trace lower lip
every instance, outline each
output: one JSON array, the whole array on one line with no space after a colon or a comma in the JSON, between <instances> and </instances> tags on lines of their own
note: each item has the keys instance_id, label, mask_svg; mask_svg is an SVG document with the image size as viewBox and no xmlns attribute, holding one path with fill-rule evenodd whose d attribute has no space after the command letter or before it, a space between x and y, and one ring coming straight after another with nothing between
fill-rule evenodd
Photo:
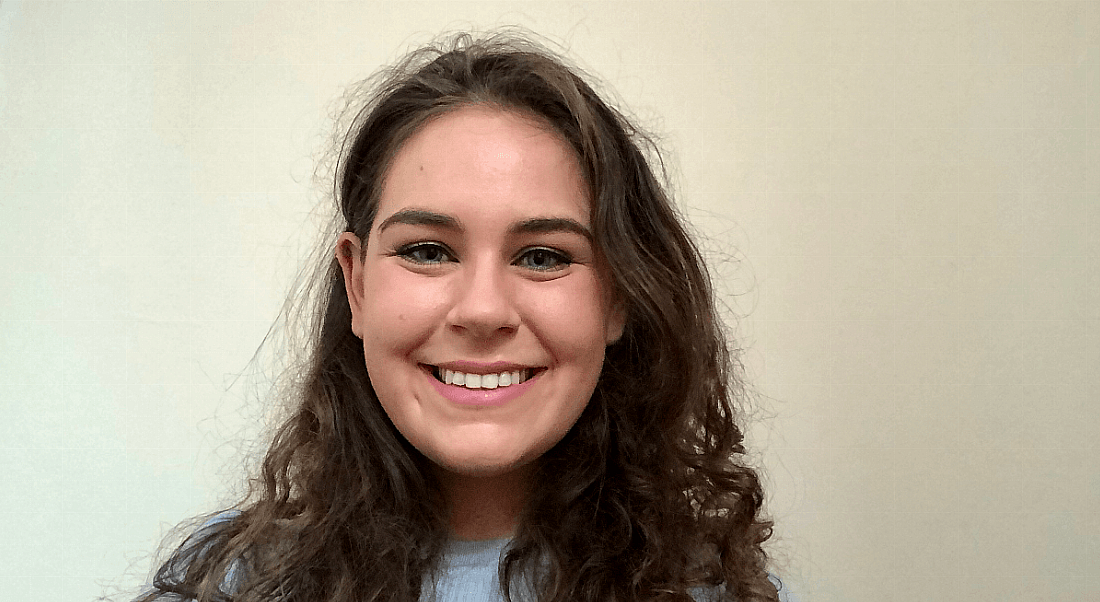
<instances>
[{"instance_id":1,"label":"lower lip","mask_svg":"<svg viewBox=\"0 0 1100 602\"><path fill-rule=\"evenodd\" d=\"M428 369L426 374L432 385L440 395L455 404L473 406L496 406L505 404L528 391L536 380L541 376L541 371L522 383L493 389L470 389L463 386L449 385L438 380Z\"/></svg>"}]
</instances>

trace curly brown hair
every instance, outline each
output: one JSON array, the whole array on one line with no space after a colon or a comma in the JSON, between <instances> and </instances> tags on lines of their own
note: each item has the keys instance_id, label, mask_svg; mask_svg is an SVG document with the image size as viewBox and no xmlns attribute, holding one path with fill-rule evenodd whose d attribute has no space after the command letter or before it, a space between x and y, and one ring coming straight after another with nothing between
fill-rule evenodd
<instances>
[{"instance_id":1,"label":"curly brown hair","mask_svg":"<svg viewBox=\"0 0 1100 602\"><path fill-rule=\"evenodd\" d=\"M485 105L532 116L551 126L575 151L591 193L591 221L598 250L609 260L610 283L628 314L621 339L608 347L601 376L586 410L566 436L537 462L537 481L500 568L501 584L512 584L521 575L542 601L690 600L689 588L712 585L723 596L743 602L777 600L776 587L768 580L763 543L771 536L771 523L761 516L763 493L756 472L745 463L737 404L744 396L737 359L730 354L704 263L653 168L661 159L650 139L607 103L562 59L520 36L498 35L480 39L464 35L413 53L381 78L344 141L335 191L346 229L365 241L375 217L382 179L401 144L432 118L464 106ZM423 580L437 565L449 535L443 500L430 463L393 427L372 389L359 340L352 332L350 307L339 264L333 259L320 303L307 372L296 392L296 409L276 434L248 503L239 512L214 520L187 540L157 572L153 590L139 600L195 599L202 602L418 600Z\"/></svg>"}]
</instances>

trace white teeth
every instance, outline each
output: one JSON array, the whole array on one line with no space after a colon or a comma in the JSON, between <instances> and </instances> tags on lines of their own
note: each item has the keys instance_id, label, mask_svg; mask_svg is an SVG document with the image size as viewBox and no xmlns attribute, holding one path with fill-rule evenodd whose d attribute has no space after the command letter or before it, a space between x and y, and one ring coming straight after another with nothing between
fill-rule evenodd
<instances>
[{"instance_id":1,"label":"white teeth","mask_svg":"<svg viewBox=\"0 0 1100 602\"><path fill-rule=\"evenodd\" d=\"M472 389L494 389L500 387L505 387L521 383L527 378L527 370L504 372L492 374L470 374L444 369L438 369L443 383L461 386Z\"/></svg>"}]
</instances>

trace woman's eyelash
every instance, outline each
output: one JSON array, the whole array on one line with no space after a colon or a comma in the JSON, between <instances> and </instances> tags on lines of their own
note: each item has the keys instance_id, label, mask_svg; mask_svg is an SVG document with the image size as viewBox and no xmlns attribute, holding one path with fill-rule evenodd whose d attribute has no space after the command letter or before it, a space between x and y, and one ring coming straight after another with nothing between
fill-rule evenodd
<instances>
[{"instance_id":1,"label":"woman's eyelash","mask_svg":"<svg viewBox=\"0 0 1100 602\"><path fill-rule=\"evenodd\" d=\"M396 250L394 254L414 263L431 265L445 263L454 260L454 255L444 246L438 243L422 242L406 245Z\"/></svg>"},{"instance_id":2,"label":"woman's eyelash","mask_svg":"<svg viewBox=\"0 0 1100 602\"><path fill-rule=\"evenodd\" d=\"M536 271L547 272L563 269L574 262L572 258L568 253L545 247L536 247L522 250L516 257L512 264ZM456 261L455 255L445 246L439 243L429 242L418 242L399 247L392 254L416 264L425 265L436 265Z\"/></svg>"},{"instance_id":3,"label":"woman's eyelash","mask_svg":"<svg viewBox=\"0 0 1100 602\"><path fill-rule=\"evenodd\" d=\"M520 253L514 263L538 271L553 271L565 268L573 262L572 258L566 253L552 249L543 247L527 249Z\"/></svg>"}]
</instances>

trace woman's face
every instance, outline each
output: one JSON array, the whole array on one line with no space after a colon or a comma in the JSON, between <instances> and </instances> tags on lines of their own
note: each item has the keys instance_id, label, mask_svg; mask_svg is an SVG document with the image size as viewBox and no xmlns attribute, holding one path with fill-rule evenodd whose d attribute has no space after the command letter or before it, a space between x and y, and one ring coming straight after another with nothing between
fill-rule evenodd
<instances>
[{"instance_id":1,"label":"woman's face","mask_svg":"<svg viewBox=\"0 0 1100 602\"><path fill-rule=\"evenodd\" d=\"M624 316L612 300L591 236L588 194L575 154L556 134L512 112L468 106L432 120L404 144L390 167L364 253L354 235L344 234L338 250L352 307L354 332L363 339L364 356L373 387L393 424L417 449L442 468L460 475L498 476L533 461L561 439L586 407L601 371L606 345L621 336Z\"/></svg>"}]
</instances>

